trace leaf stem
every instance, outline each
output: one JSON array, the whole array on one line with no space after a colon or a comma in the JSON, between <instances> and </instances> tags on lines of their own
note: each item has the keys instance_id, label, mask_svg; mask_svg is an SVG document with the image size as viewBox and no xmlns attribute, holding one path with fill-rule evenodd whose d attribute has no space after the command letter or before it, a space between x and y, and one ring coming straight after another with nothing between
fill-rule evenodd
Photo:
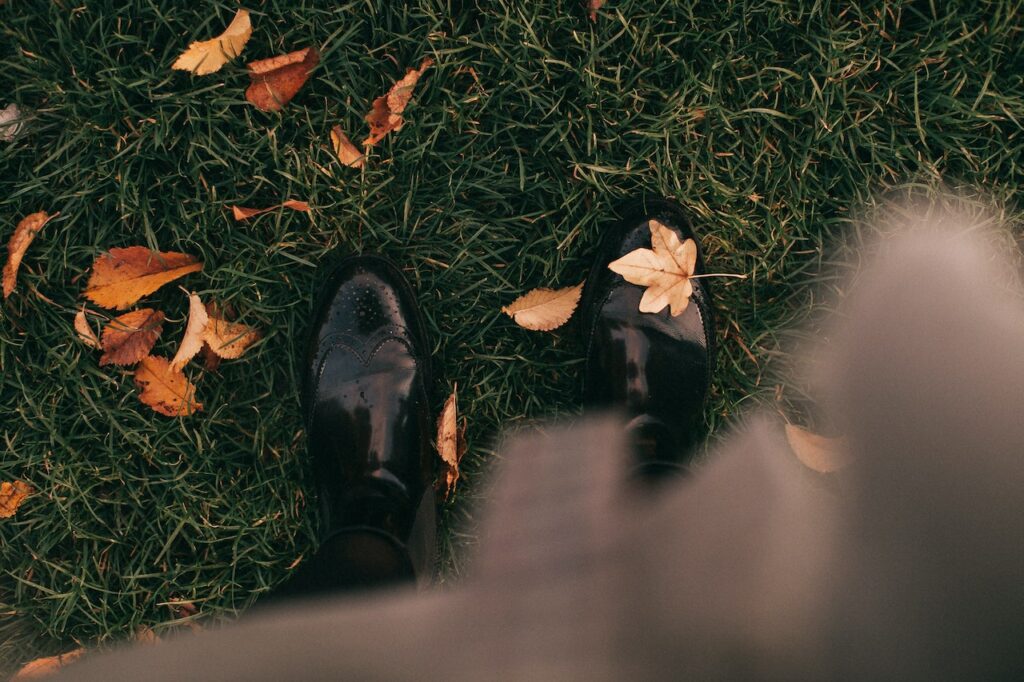
<instances>
[{"instance_id":1,"label":"leaf stem","mask_svg":"<svg viewBox=\"0 0 1024 682\"><path fill-rule=\"evenodd\" d=\"M699 279L715 277L725 277L732 278L745 279L749 276L745 274L719 273L704 273L706 274L694 275L690 275L687 279Z\"/></svg>"}]
</instances>

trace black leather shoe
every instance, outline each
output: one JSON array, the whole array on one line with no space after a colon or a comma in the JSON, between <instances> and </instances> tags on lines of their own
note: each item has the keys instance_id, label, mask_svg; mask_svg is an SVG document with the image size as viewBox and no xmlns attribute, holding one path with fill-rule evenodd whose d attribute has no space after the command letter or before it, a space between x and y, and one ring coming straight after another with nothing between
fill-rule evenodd
<instances>
[{"instance_id":1,"label":"black leather shoe","mask_svg":"<svg viewBox=\"0 0 1024 682\"><path fill-rule=\"evenodd\" d=\"M429 578L434 569L435 543L434 457L430 439L433 424L428 396L430 382L429 347L413 291L400 271L386 259L362 255L346 259L333 269L322 291L316 310L304 367L303 407L320 504L320 550L295 576L307 591L376 586Z\"/></svg>"},{"instance_id":2,"label":"black leather shoe","mask_svg":"<svg viewBox=\"0 0 1024 682\"><path fill-rule=\"evenodd\" d=\"M636 204L627 210L626 217L605 235L585 287L581 316L587 353L584 381L584 403L586 407L625 410L637 454L639 473L655 475L682 468L702 434L703 403L709 386L714 357L713 315L706 280L691 280L694 290L688 307L679 317L671 317L668 307L658 313L640 313L638 307L645 288L631 284L607 268L609 263L638 248L652 248L649 221L655 219L676 232L681 240L694 239L698 247L697 274L704 273L700 246L681 208L671 201L656 199Z\"/></svg>"}]
</instances>

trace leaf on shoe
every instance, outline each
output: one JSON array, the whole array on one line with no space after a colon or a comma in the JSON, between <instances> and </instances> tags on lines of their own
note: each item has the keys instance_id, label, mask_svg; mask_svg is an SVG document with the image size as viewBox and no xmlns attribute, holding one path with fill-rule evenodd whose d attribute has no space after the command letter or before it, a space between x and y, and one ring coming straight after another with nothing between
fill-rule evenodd
<instances>
[{"instance_id":1,"label":"leaf on shoe","mask_svg":"<svg viewBox=\"0 0 1024 682\"><path fill-rule=\"evenodd\" d=\"M246 9L239 9L231 22L222 34L210 40L192 42L173 64L172 69L189 71L196 75L206 75L220 70L226 62L240 55L251 35L252 29L249 13Z\"/></svg>"},{"instance_id":2,"label":"leaf on shoe","mask_svg":"<svg viewBox=\"0 0 1024 682\"><path fill-rule=\"evenodd\" d=\"M268 59L255 61L248 64L251 83L245 94L247 101L263 111L272 112L281 110L298 92L308 79L311 72L319 62L319 53L316 48L311 47Z\"/></svg>"},{"instance_id":3,"label":"leaf on shoe","mask_svg":"<svg viewBox=\"0 0 1024 682\"><path fill-rule=\"evenodd\" d=\"M24 255L28 247L32 242L39 231L47 222L60 214L49 215L44 211L29 214L19 222L8 244L8 257L2 272L2 281L3 295L5 299L12 293L16 285L17 273Z\"/></svg>"},{"instance_id":4,"label":"leaf on shoe","mask_svg":"<svg viewBox=\"0 0 1024 682\"><path fill-rule=\"evenodd\" d=\"M511 304L502 308L502 312L513 318L518 325L527 329L538 331L550 331L563 325L570 319L578 305L582 294L583 284L555 290L546 288L535 289L520 297Z\"/></svg>"},{"instance_id":5,"label":"leaf on shoe","mask_svg":"<svg viewBox=\"0 0 1024 682\"><path fill-rule=\"evenodd\" d=\"M331 133L330 133L333 151L342 163L347 166L355 168L362 168L365 164L365 156L350 140L339 125L332 126Z\"/></svg>"},{"instance_id":6,"label":"leaf on shoe","mask_svg":"<svg viewBox=\"0 0 1024 682\"><path fill-rule=\"evenodd\" d=\"M25 124L25 117L23 113L16 104L12 103L0 111L0 141L9 142L14 140L22 130Z\"/></svg>"},{"instance_id":7,"label":"leaf on shoe","mask_svg":"<svg viewBox=\"0 0 1024 682\"><path fill-rule=\"evenodd\" d=\"M231 206L233 216L236 221L243 221L256 216L282 208L288 208L296 211L307 212L311 210L309 205L306 201L292 200L288 200L280 204L265 208L251 208L236 206Z\"/></svg>"},{"instance_id":8,"label":"leaf on shoe","mask_svg":"<svg viewBox=\"0 0 1024 682\"><path fill-rule=\"evenodd\" d=\"M845 438L829 438L813 433L793 424L785 424L785 430L786 438L792 450L801 463L812 470L821 473L833 473L843 468L848 463L847 446Z\"/></svg>"},{"instance_id":9,"label":"leaf on shoe","mask_svg":"<svg viewBox=\"0 0 1024 682\"><path fill-rule=\"evenodd\" d=\"M175 355L171 361L170 366L173 371L180 371L203 347L203 338L209 319L206 309L198 295L192 292L189 296L189 315L183 338Z\"/></svg>"},{"instance_id":10,"label":"leaf on shoe","mask_svg":"<svg viewBox=\"0 0 1024 682\"><path fill-rule=\"evenodd\" d=\"M156 252L141 246L124 248L115 248L95 259L85 293L86 298L103 307L123 310L164 285L187 274L202 270L203 264L190 255L173 252Z\"/></svg>"},{"instance_id":11,"label":"leaf on shoe","mask_svg":"<svg viewBox=\"0 0 1024 682\"><path fill-rule=\"evenodd\" d=\"M390 132L400 130L404 124L403 113L411 99L416 84L424 72L433 64L433 60L428 57L423 59L418 69L408 69L404 77L395 82L387 94L374 100L371 111L366 115L365 119L370 127L370 134L363 142L363 147L370 147L378 143Z\"/></svg>"},{"instance_id":12,"label":"leaf on shoe","mask_svg":"<svg viewBox=\"0 0 1024 682\"><path fill-rule=\"evenodd\" d=\"M102 366L110 364L121 365L131 365L137 363L148 355L162 332L164 313L150 308L143 308L116 317L107 324L102 333L101 344L104 353L98 363Z\"/></svg>"},{"instance_id":13,"label":"leaf on shoe","mask_svg":"<svg viewBox=\"0 0 1024 682\"><path fill-rule=\"evenodd\" d=\"M33 491L32 486L22 481L16 480L12 482L5 481L0 484L0 518L10 518L15 514L22 503Z\"/></svg>"},{"instance_id":14,"label":"leaf on shoe","mask_svg":"<svg viewBox=\"0 0 1024 682\"><path fill-rule=\"evenodd\" d=\"M203 406L195 400L196 388L182 372L171 369L169 361L164 358L156 356L148 356L142 360L136 369L133 379L141 391L139 395L140 400L155 411L166 416L187 416L202 410Z\"/></svg>"},{"instance_id":15,"label":"leaf on shoe","mask_svg":"<svg viewBox=\"0 0 1024 682\"><path fill-rule=\"evenodd\" d=\"M76 313L74 320L74 328L80 340L87 346L94 349L101 349L102 347L99 339L94 332L86 317L86 310L84 306Z\"/></svg>"},{"instance_id":16,"label":"leaf on shoe","mask_svg":"<svg viewBox=\"0 0 1024 682\"><path fill-rule=\"evenodd\" d=\"M436 447L444 467L436 486L442 493L442 499L446 501L454 491L456 484L460 477L459 465L466 452L466 443L465 439L466 427L465 418L460 428L458 421L457 408L457 384L445 403L437 422L437 434Z\"/></svg>"},{"instance_id":17,"label":"leaf on shoe","mask_svg":"<svg viewBox=\"0 0 1024 682\"><path fill-rule=\"evenodd\" d=\"M209 319L202 338L212 353L223 359L235 359L241 357L248 348L262 338L262 333L256 328L227 320L224 316L225 313L215 306L207 304L207 311Z\"/></svg>"},{"instance_id":18,"label":"leaf on shoe","mask_svg":"<svg viewBox=\"0 0 1024 682\"><path fill-rule=\"evenodd\" d=\"M609 269L621 275L627 282L647 287L639 304L640 312L657 313L669 306L672 316L678 316L687 309L694 288L690 279L694 274L697 257L697 248L693 238L681 242L675 232L655 219L649 223L653 249L638 248L608 265Z\"/></svg>"},{"instance_id":19,"label":"leaf on shoe","mask_svg":"<svg viewBox=\"0 0 1024 682\"><path fill-rule=\"evenodd\" d=\"M60 655L40 658L26 664L11 678L11 682L44 678L55 674L64 667L70 664L87 652L84 648L79 648Z\"/></svg>"}]
</instances>

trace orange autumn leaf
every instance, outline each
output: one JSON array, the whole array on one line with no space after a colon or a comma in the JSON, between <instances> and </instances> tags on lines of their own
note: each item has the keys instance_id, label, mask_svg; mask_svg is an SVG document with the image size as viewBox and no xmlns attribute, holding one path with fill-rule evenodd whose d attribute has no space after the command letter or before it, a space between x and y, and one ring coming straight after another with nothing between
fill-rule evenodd
<instances>
[{"instance_id":1,"label":"orange autumn leaf","mask_svg":"<svg viewBox=\"0 0 1024 682\"><path fill-rule=\"evenodd\" d=\"M282 208L288 208L297 211L306 212L310 212L310 207L307 202L296 200L288 200L280 204L265 208L252 208L236 206L231 206L233 216L236 221L243 221L262 214Z\"/></svg>"},{"instance_id":2,"label":"orange autumn leaf","mask_svg":"<svg viewBox=\"0 0 1024 682\"><path fill-rule=\"evenodd\" d=\"M102 333L101 345L104 352L99 361L100 366L111 364L120 365L131 365L146 357L154 346L162 331L164 313L150 308L143 308L116 317L107 324Z\"/></svg>"},{"instance_id":3,"label":"orange autumn leaf","mask_svg":"<svg viewBox=\"0 0 1024 682\"><path fill-rule=\"evenodd\" d=\"M99 349L102 347L99 339L96 335L87 319L84 305L76 314L74 320L74 328L80 340L87 346L94 349Z\"/></svg>"},{"instance_id":4,"label":"orange autumn leaf","mask_svg":"<svg viewBox=\"0 0 1024 682\"><path fill-rule=\"evenodd\" d=\"M404 124L403 112L411 99L415 85L424 72L434 63L430 57L423 59L418 69L408 69L404 77L395 83L386 95L375 99L371 111L364 117L370 127L370 134L363 142L363 147L369 147L379 143L389 132L401 130Z\"/></svg>"},{"instance_id":5,"label":"orange autumn leaf","mask_svg":"<svg viewBox=\"0 0 1024 682\"><path fill-rule=\"evenodd\" d=\"M502 312L512 317L517 324L527 329L538 331L550 331L563 325L572 317L581 297L583 284L555 290L544 288L535 289L518 298L508 306L501 308Z\"/></svg>"},{"instance_id":6,"label":"orange autumn leaf","mask_svg":"<svg viewBox=\"0 0 1024 682\"><path fill-rule=\"evenodd\" d=\"M83 647L59 655L37 659L26 664L11 678L11 682L44 678L54 674L83 655L86 651Z\"/></svg>"},{"instance_id":7,"label":"orange autumn leaf","mask_svg":"<svg viewBox=\"0 0 1024 682\"><path fill-rule=\"evenodd\" d=\"M195 387L182 372L172 370L167 359L156 356L148 356L142 360L136 369L134 379L141 391L139 399L158 413L168 416L187 416L203 409L202 404L195 401Z\"/></svg>"},{"instance_id":8,"label":"orange autumn leaf","mask_svg":"<svg viewBox=\"0 0 1024 682\"><path fill-rule=\"evenodd\" d=\"M32 486L22 481L16 480L12 482L4 482L0 483L0 518L10 518L15 514L25 498L29 496L33 491Z\"/></svg>"},{"instance_id":9,"label":"orange autumn leaf","mask_svg":"<svg viewBox=\"0 0 1024 682\"><path fill-rule=\"evenodd\" d=\"M12 293L15 287L17 274L22 259L27 249L41 228L50 220L60 214L48 215L44 210L27 216L19 222L8 244L8 257L2 272L2 281L3 295L5 299Z\"/></svg>"},{"instance_id":10,"label":"orange autumn leaf","mask_svg":"<svg viewBox=\"0 0 1024 682\"><path fill-rule=\"evenodd\" d=\"M365 156L350 140L339 125L334 125L330 134L334 153L344 165L355 168L362 168L365 164Z\"/></svg>"},{"instance_id":11,"label":"orange autumn leaf","mask_svg":"<svg viewBox=\"0 0 1024 682\"><path fill-rule=\"evenodd\" d=\"M316 48L310 47L283 55L253 62L248 64L251 83L245 94L247 100L262 111L279 111L294 97L308 79L311 72L319 62L319 53Z\"/></svg>"},{"instance_id":12,"label":"orange autumn leaf","mask_svg":"<svg viewBox=\"0 0 1024 682\"><path fill-rule=\"evenodd\" d=\"M792 450L802 464L816 472L823 473L832 473L841 469L847 464L846 443L845 438L830 438L819 435L792 424L785 424L785 430L786 438Z\"/></svg>"},{"instance_id":13,"label":"orange autumn leaf","mask_svg":"<svg viewBox=\"0 0 1024 682\"><path fill-rule=\"evenodd\" d=\"M192 292L189 296L189 316L184 335L178 350L170 364L171 370L180 371L203 347L203 336L209 320L205 307L198 295Z\"/></svg>"},{"instance_id":14,"label":"orange autumn leaf","mask_svg":"<svg viewBox=\"0 0 1024 682\"><path fill-rule=\"evenodd\" d=\"M141 246L112 249L95 260L85 293L88 299L100 306L122 310L168 283L187 274L201 270L204 265L191 255L174 252L156 252Z\"/></svg>"},{"instance_id":15,"label":"orange autumn leaf","mask_svg":"<svg viewBox=\"0 0 1024 682\"><path fill-rule=\"evenodd\" d=\"M446 402L438 418L437 427L436 447L444 467L437 485L438 489L442 491L442 499L447 499L454 491L456 484L460 477L459 465L466 452L466 444L465 439L466 425L464 420L460 429L458 422L457 407L457 384Z\"/></svg>"},{"instance_id":16,"label":"orange autumn leaf","mask_svg":"<svg viewBox=\"0 0 1024 682\"><path fill-rule=\"evenodd\" d=\"M203 334L203 339L212 353L223 359L235 359L239 357L253 344L262 338L261 332L256 328L230 321L225 318L225 312L220 310L214 305L207 305L207 310L209 321Z\"/></svg>"}]
</instances>

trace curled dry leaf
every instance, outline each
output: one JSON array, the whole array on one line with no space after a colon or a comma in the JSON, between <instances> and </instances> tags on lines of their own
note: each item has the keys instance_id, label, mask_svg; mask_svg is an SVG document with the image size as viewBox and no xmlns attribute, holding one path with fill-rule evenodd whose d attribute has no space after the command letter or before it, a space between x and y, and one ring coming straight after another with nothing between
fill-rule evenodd
<instances>
[{"instance_id":1,"label":"curled dry leaf","mask_svg":"<svg viewBox=\"0 0 1024 682\"><path fill-rule=\"evenodd\" d=\"M544 288L535 289L520 297L511 304L502 308L502 312L513 318L517 324L527 329L539 331L550 331L563 325L570 319L578 304L582 293L583 283L575 286L555 290Z\"/></svg>"},{"instance_id":2,"label":"curled dry leaf","mask_svg":"<svg viewBox=\"0 0 1024 682\"><path fill-rule=\"evenodd\" d=\"M135 370L134 379L141 391L139 399L158 413L168 416L186 416L202 410L202 404L195 401L195 386L179 371L172 370L168 361L164 357L150 356L143 359Z\"/></svg>"},{"instance_id":3,"label":"curled dry leaf","mask_svg":"<svg viewBox=\"0 0 1024 682\"><path fill-rule=\"evenodd\" d=\"M306 82L311 72L319 62L319 54L316 48L311 47L268 59L251 62L248 66L252 83L246 91L246 98L251 104L264 111L279 111L292 99Z\"/></svg>"},{"instance_id":4,"label":"curled dry leaf","mask_svg":"<svg viewBox=\"0 0 1024 682\"><path fill-rule=\"evenodd\" d=\"M205 307L198 295L192 292L189 296L189 314L185 332L179 348L171 362L170 366L173 371L180 371L203 347L203 335L206 329L209 318Z\"/></svg>"},{"instance_id":5,"label":"curled dry leaf","mask_svg":"<svg viewBox=\"0 0 1024 682\"><path fill-rule=\"evenodd\" d=\"M17 682L23 680L41 679L55 674L62 668L74 662L86 652L83 647L59 655L37 659L26 664L11 678L11 682Z\"/></svg>"},{"instance_id":6,"label":"curled dry leaf","mask_svg":"<svg viewBox=\"0 0 1024 682\"><path fill-rule=\"evenodd\" d=\"M209 40L192 42L172 65L173 69L189 71L197 75L206 75L220 70L226 62L240 55L251 35L252 29L249 13L246 9L239 9L232 21L221 35Z\"/></svg>"},{"instance_id":7,"label":"curled dry leaf","mask_svg":"<svg viewBox=\"0 0 1024 682\"><path fill-rule=\"evenodd\" d=\"M87 319L85 309L83 306L74 317L74 328L80 340L87 346L94 349L100 349L102 346Z\"/></svg>"},{"instance_id":8,"label":"curled dry leaf","mask_svg":"<svg viewBox=\"0 0 1024 682\"><path fill-rule=\"evenodd\" d=\"M3 269L2 278L3 295L5 299L12 293L15 287L17 274L22 259L27 249L41 228L50 220L58 214L51 216L42 211L28 215L19 222L8 244L8 257Z\"/></svg>"},{"instance_id":9,"label":"curled dry leaf","mask_svg":"<svg viewBox=\"0 0 1024 682\"><path fill-rule=\"evenodd\" d=\"M347 166L355 168L362 168L365 164L365 156L350 140L339 125L334 125L330 133L333 151L342 163Z\"/></svg>"},{"instance_id":10,"label":"curled dry leaf","mask_svg":"<svg viewBox=\"0 0 1024 682\"><path fill-rule=\"evenodd\" d=\"M683 313L688 306L693 289L690 279L694 274L697 257L696 243L691 238L681 242L675 232L655 219L649 222L653 250L640 247L608 265L609 269L621 275L627 282L647 287L640 302L639 308L640 312L658 313L666 307L670 307L671 316L677 316Z\"/></svg>"},{"instance_id":11,"label":"curled dry leaf","mask_svg":"<svg viewBox=\"0 0 1024 682\"><path fill-rule=\"evenodd\" d=\"M25 117L17 105L12 103L0 111L0 141L9 142L14 140L21 131L24 125L24 121Z\"/></svg>"},{"instance_id":12,"label":"curled dry leaf","mask_svg":"<svg viewBox=\"0 0 1024 682\"><path fill-rule=\"evenodd\" d=\"M256 216L282 208L288 208L296 211L307 212L311 211L308 203L304 201L294 200L288 200L280 204L265 208L251 208L236 206L231 207L235 221L243 221Z\"/></svg>"},{"instance_id":13,"label":"curled dry leaf","mask_svg":"<svg viewBox=\"0 0 1024 682\"><path fill-rule=\"evenodd\" d=\"M844 438L830 438L815 434L800 427L792 424L785 424L785 434L790 446L797 458L807 467L819 473L831 473L839 470L845 466L848 459L846 453L846 443Z\"/></svg>"},{"instance_id":14,"label":"curled dry leaf","mask_svg":"<svg viewBox=\"0 0 1024 682\"><path fill-rule=\"evenodd\" d=\"M16 480L12 482L4 482L0 483L0 518L10 518L15 514L25 498L29 496L33 491L32 486L22 481Z\"/></svg>"},{"instance_id":15,"label":"curled dry leaf","mask_svg":"<svg viewBox=\"0 0 1024 682\"><path fill-rule=\"evenodd\" d=\"M434 63L430 57L423 59L418 69L408 69L405 76L394 84L386 95L375 99L371 111L364 117L370 127L370 134L363 142L363 147L369 147L376 144L392 131L399 131L404 125L403 112L411 99L415 85L424 72Z\"/></svg>"},{"instance_id":16,"label":"curled dry leaf","mask_svg":"<svg viewBox=\"0 0 1024 682\"><path fill-rule=\"evenodd\" d=\"M605 3L606 0L588 0L589 17L592 22L596 22L597 18L598 12Z\"/></svg>"},{"instance_id":17,"label":"curled dry leaf","mask_svg":"<svg viewBox=\"0 0 1024 682\"><path fill-rule=\"evenodd\" d=\"M191 255L173 252L156 252L141 246L124 248L115 248L95 259L85 293L87 298L98 305L108 308L125 309L143 297L154 292L162 286L187 274L201 270L204 265Z\"/></svg>"},{"instance_id":18,"label":"curled dry leaf","mask_svg":"<svg viewBox=\"0 0 1024 682\"><path fill-rule=\"evenodd\" d=\"M258 329L242 324L229 321L223 317L224 313L214 306L208 305L207 310L209 320L203 335L203 339L213 353L223 359L235 359L241 356L248 348L263 336Z\"/></svg>"},{"instance_id":19,"label":"curled dry leaf","mask_svg":"<svg viewBox=\"0 0 1024 682\"><path fill-rule=\"evenodd\" d=\"M99 361L100 366L111 364L120 365L130 365L138 362L148 355L162 332L164 313L150 308L144 308L117 316L107 324L102 333L101 345L104 352Z\"/></svg>"},{"instance_id":20,"label":"curled dry leaf","mask_svg":"<svg viewBox=\"0 0 1024 682\"><path fill-rule=\"evenodd\" d=\"M460 476L459 465L466 451L465 434L466 426L464 421L460 429L458 422L457 407L457 384L452 393L447 399L437 422L437 437L436 446L444 467L437 485L438 489L442 491L443 499L447 499L452 493Z\"/></svg>"}]
</instances>

